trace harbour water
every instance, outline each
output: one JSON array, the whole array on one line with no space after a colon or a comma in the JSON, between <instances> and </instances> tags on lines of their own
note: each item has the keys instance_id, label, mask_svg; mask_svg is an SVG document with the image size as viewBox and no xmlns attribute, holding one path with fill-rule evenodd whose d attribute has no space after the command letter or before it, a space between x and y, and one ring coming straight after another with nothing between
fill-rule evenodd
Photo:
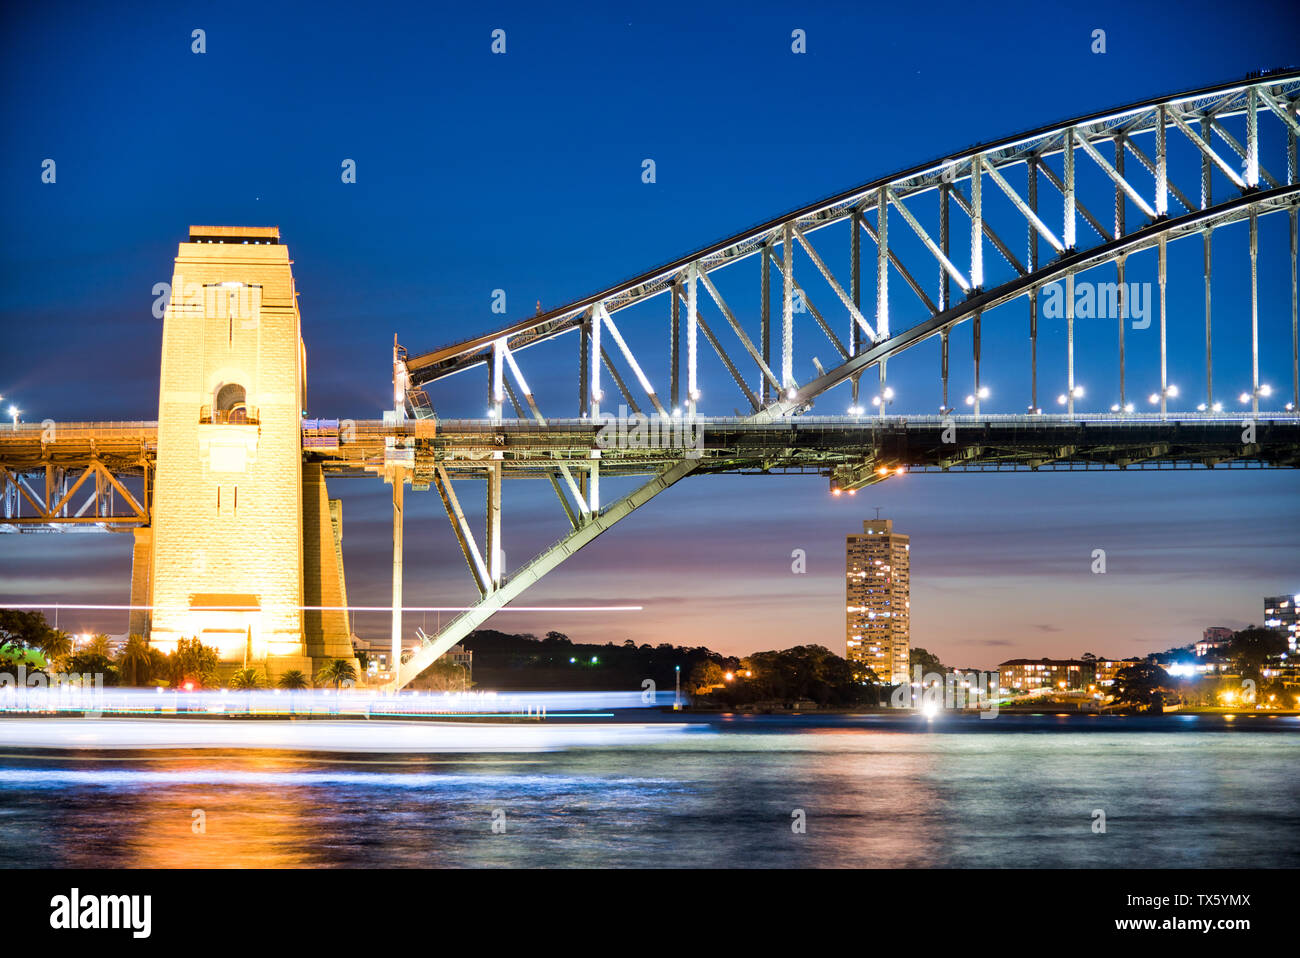
<instances>
[{"instance_id":1,"label":"harbour water","mask_svg":"<svg viewBox=\"0 0 1300 958\"><path fill-rule=\"evenodd\" d=\"M1291 867L1300 857L1300 716L1258 716L1169 715L1160 718L1002 715L993 721L947 715L929 723L919 716L692 716L690 728L614 738L611 746L528 739L529 726L481 751L411 752L156 748L14 748L0 730L0 867L359 867L503 866L760 867Z\"/></svg>"}]
</instances>

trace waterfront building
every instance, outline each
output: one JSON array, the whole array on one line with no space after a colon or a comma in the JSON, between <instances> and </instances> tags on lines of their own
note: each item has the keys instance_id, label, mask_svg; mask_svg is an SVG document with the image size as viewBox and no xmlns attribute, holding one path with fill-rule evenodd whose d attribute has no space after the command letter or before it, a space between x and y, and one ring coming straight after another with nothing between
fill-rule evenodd
<instances>
[{"instance_id":1,"label":"waterfront building","mask_svg":"<svg viewBox=\"0 0 1300 958\"><path fill-rule=\"evenodd\" d=\"M1295 653L1297 646L1297 606L1300 606L1300 594L1295 594L1264 598L1264 627L1285 633L1288 641L1289 653Z\"/></svg>"},{"instance_id":2,"label":"waterfront building","mask_svg":"<svg viewBox=\"0 0 1300 958\"><path fill-rule=\"evenodd\" d=\"M1005 690L1025 692L1046 689L1069 691L1087 690L1089 686L1096 683L1098 662L1082 659L1057 660L1045 658L1039 660L1025 659L1013 659L999 664L999 686Z\"/></svg>"},{"instance_id":3,"label":"waterfront building","mask_svg":"<svg viewBox=\"0 0 1300 958\"><path fill-rule=\"evenodd\" d=\"M1138 656L1120 660L1114 660L1101 658L1095 661L1095 684L1108 687L1114 684L1115 675L1123 668L1140 663L1144 660Z\"/></svg>"},{"instance_id":4,"label":"waterfront building","mask_svg":"<svg viewBox=\"0 0 1300 958\"><path fill-rule=\"evenodd\" d=\"M910 682L910 537L894 531L892 519L864 520L862 534L846 536L846 657L855 667L855 673L865 675L865 669L870 668L882 683L896 684Z\"/></svg>"}]
</instances>

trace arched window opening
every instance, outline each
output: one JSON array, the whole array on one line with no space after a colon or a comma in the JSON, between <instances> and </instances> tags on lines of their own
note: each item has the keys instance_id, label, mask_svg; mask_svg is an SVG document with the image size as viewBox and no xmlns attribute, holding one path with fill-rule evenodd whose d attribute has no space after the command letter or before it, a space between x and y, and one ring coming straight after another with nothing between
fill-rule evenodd
<instances>
[{"instance_id":1,"label":"arched window opening","mask_svg":"<svg viewBox=\"0 0 1300 958\"><path fill-rule=\"evenodd\" d=\"M243 386L237 383L229 383L222 386L217 392L213 409L212 421L216 423L247 423L254 420L246 404L246 392Z\"/></svg>"}]
</instances>

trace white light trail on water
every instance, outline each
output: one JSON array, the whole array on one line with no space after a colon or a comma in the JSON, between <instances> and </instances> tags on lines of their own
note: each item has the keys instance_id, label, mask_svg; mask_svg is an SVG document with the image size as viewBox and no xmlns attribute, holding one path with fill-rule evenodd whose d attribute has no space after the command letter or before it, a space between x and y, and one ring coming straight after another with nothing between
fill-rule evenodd
<instances>
[{"instance_id":1,"label":"white light trail on water","mask_svg":"<svg viewBox=\"0 0 1300 958\"><path fill-rule=\"evenodd\" d=\"M30 610L46 609L65 610L128 611L138 610L151 611L155 608L151 605L93 604L33 603L19 604L3 601L4 608ZM497 610L495 614L506 612L622 612L643 611L645 607L638 605L611 606L507 606ZM303 611L337 611L392 612L393 606L314 606L304 605L296 608ZM402 612L462 612L470 610L474 606L448 607L426 606L402 606ZM259 606L222 605L218 606L191 606L190 611L261 611Z\"/></svg>"},{"instance_id":2,"label":"white light trail on water","mask_svg":"<svg viewBox=\"0 0 1300 958\"><path fill-rule=\"evenodd\" d=\"M308 722L280 721L232 722L222 720L11 718L0 721L0 747L79 749L266 749L333 752L383 752L394 753L537 752L576 748L628 747L665 743L701 730L688 724L523 724L431 722L322 721Z\"/></svg>"},{"instance_id":3,"label":"white light trail on water","mask_svg":"<svg viewBox=\"0 0 1300 958\"><path fill-rule=\"evenodd\" d=\"M404 691L396 695L387 690L352 687L304 689L147 689L98 686L91 681L48 682L34 675L22 680L0 674L0 713L82 713L155 716L218 715L299 716L303 717L384 719L389 718L508 716L537 719L610 717L610 710L669 706L673 692L600 691L499 692L495 691Z\"/></svg>"}]
</instances>

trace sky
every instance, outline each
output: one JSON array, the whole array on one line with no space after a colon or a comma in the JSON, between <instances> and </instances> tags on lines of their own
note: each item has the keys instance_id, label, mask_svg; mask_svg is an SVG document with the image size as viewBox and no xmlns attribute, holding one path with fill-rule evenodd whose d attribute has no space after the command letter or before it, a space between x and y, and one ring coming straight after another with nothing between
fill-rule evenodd
<instances>
[{"instance_id":1,"label":"sky","mask_svg":"<svg viewBox=\"0 0 1300 958\"><path fill-rule=\"evenodd\" d=\"M819 198L968 146L1108 107L1228 80L1293 61L1300 17L1289 4L1240 2L1226 19L1219 3L1153 4L927 3L922 19L908 5L747 3L743 9L693 4L518 5L40 4L3 12L0 189L0 392L30 419L155 419L161 324L152 314L154 284L171 279L173 257L190 224L278 225L293 258L308 358L308 412L314 416L373 419L388 402L392 336L416 352L503 324L490 310L493 289L507 291L509 319L572 300ZM562 631L578 640L706 645L732 655L814 641L842 651L844 538L878 509L912 537L913 641L955 666L989 666L1012 656L1127 655L1189 643L1208 626L1259 622L1264 595L1300 592L1300 480L1293 472L910 475L834 500L823 477L698 477L679 484L528 592L527 604L637 604L640 613L501 613L490 625L510 631ZM0 602L126 603L130 568L129 536L0 536ZM405 594L408 604L460 606L475 594L435 494L408 498ZM344 503L344 552L351 603L382 606L390 597L387 487L359 478L330 485ZM1289 387L1289 292L1283 220L1261 223L1263 380ZM511 567L563 535L564 521L548 484L508 484L504 549ZM1192 381L1200 346L1200 246L1171 247L1171 316L1190 315L1192 333L1171 340L1171 363ZM1244 263L1224 263L1215 383L1234 395L1248 379L1248 342L1230 304L1243 287ZM571 399L574 359L567 348L529 373L535 387ZM434 397L448 414L482 415L483 380L471 374ZM988 412L1024 408L1023 367L1002 373ZM123 631L113 613L65 613L61 628ZM1133 381L1148 382L1154 354L1142 339L1133 342ZM1023 351L1023 330L1007 326L985 344ZM360 614L357 633L383 639L385 617ZM792 30L806 31L807 54L791 53ZM57 182L41 183L43 159L57 160ZM491 54L492 30L505 30L506 55ZM656 160L656 183L642 183L642 159ZM1096 548L1107 550L1107 573L1090 571ZM343 160L356 161L356 184L341 183ZM807 573L792 572L793 550L807 552ZM1106 30L1106 53L1091 52L1095 29ZM193 30L205 30L205 53L192 53Z\"/></svg>"}]
</instances>

